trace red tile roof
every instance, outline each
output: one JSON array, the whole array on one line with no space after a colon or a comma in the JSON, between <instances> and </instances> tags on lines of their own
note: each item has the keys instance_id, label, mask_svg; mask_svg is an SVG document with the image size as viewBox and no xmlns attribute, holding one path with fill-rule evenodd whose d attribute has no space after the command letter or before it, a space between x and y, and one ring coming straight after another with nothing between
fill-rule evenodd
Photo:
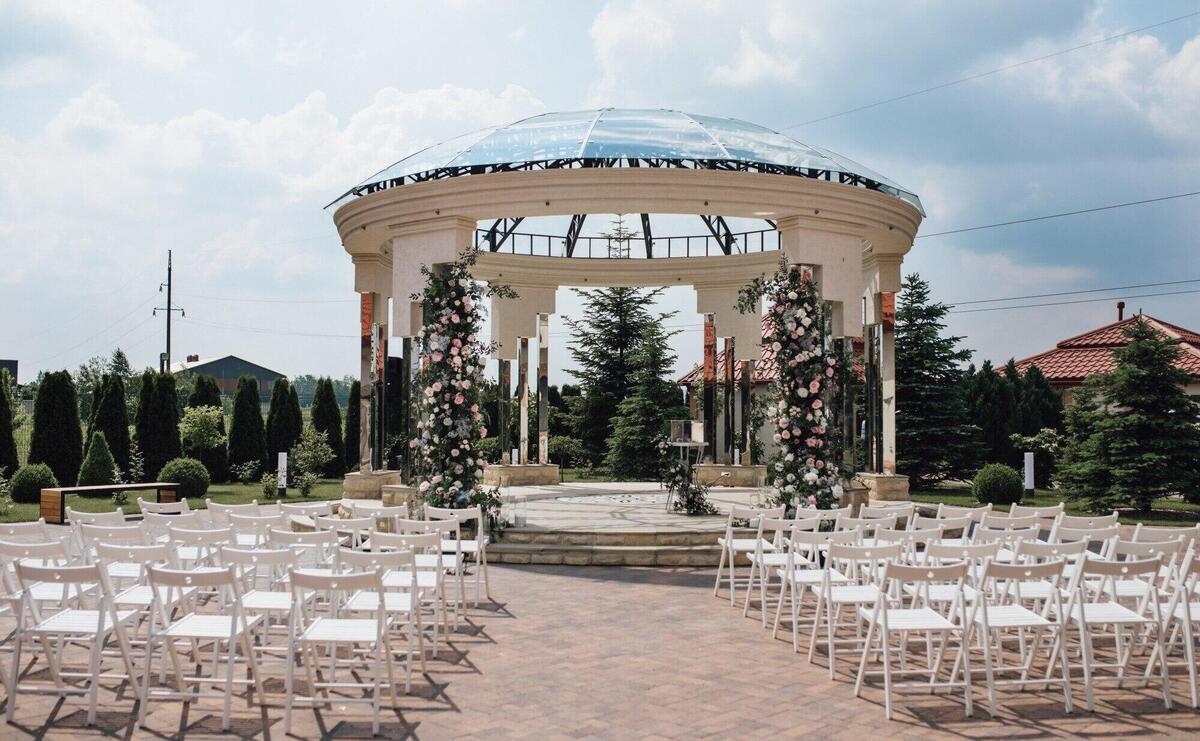
<instances>
[{"instance_id":1,"label":"red tile roof","mask_svg":"<svg viewBox=\"0 0 1200 741\"><path fill-rule=\"evenodd\" d=\"M778 380L778 367L775 361L775 351L765 342L761 347L760 357L754 368L751 383L755 385L773 383ZM852 370L860 380L863 376L864 369L862 361L863 339L859 337L853 339L853 361ZM677 380L678 385L689 386L703 380L703 363L694 366ZM720 350L716 357L716 378L719 384L725 377L725 350ZM734 381L740 383L742 376L742 367L740 362L734 366ZM764 338L770 330L770 316L765 314L762 324Z\"/></svg>"},{"instance_id":2,"label":"red tile roof","mask_svg":"<svg viewBox=\"0 0 1200 741\"><path fill-rule=\"evenodd\" d=\"M1081 383L1087 376L1111 371L1117 366L1112 352L1126 344L1124 330L1139 318L1145 321L1162 336L1180 340L1180 356L1175 364L1194 378L1200 378L1200 334L1146 315L1136 315L1131 317L1061 341L1051 350L1017 361L1017 368L1022 373L1032 365L1036 365L1052 384L1067 385Z\"/></svg>"}]
</instances>

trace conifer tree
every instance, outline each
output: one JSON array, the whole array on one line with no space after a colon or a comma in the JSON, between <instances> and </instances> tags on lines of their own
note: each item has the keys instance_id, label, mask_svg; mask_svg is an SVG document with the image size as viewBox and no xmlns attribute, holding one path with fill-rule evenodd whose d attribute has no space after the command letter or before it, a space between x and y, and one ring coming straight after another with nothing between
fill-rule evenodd
<instances>
[{"instance_id":1,"label":"conifer tree","mask_svg":"<svg viewBox=\"0 0 1200 741\"><path fill-rule=\"evenodd\" d=\"M1129 343L1113 352L1118 367L1094 382L1096 393L1081 406L1079 397L1070 412L1067 443L1059 476L1071 496L1087 500L1094 511L1105 511L1114 507L1129 507L1142 512L1148 511L1155 499L1177 494L1195 499L1200 488L1200 429L1196 424L1198 409L1184 391L1189 376L1175 365L1180 351L1178 341L1165 338L1146 322L1138 320L1123 330ZM1108 475L1101 477L1094 466L1106 465Z\"/></svg>"},{"instance_id":2,"label":"conifer tree","mask_svg":"<svg viewBox=\"0 0 1200 741\"><path fill-rule=\"evenodd\" d=\"M360 403L361 381L356 380L351 382L345 423L344 446L345 455L344 460L345 470L353 471L358 469L360 462L360 431L361 409Z\"/></svg>"},{"instance_id":3,"label":"conifer tree","mask_svg":"<svg viewBox=\"0 0 1200 741\"><path fill-rule=\"evenodd\" d=\"M83 486L91 486L108 485L117 483L116 470L116 463L103 433L98 430L93 433L88 446L88 451L79 470L78 485Z\"/></svg>"},{"instance_id":4,"label":"conifer tree","mask_svg":"<svg viewBox=\"0 0 1200 741\"><path fill-rule=\"evenodd\" d=\"M896 405L897 469L909 476L914 488L922 488L949 478L967 478L977 469L980 457L979 432L971 423L963 393L959 364L969 359L972 351L959 347L962 337L944 335L947 305L930 301L929 284L916 273L905 278L896 313L895 355L896 359Z\"/></svg>"},{"instance_id":5,"label":"conifer tree","mask_svg":"<svg viewBox=\"0 0 1200 741\"><path fill-rule=\"evenodd\" d=\"M154 376L149 411L145 421L145 438L139 438L139 447L143 455L145 475L150 480L156 480L159 472L168 462L181 456L182 452L178 426L179 420L178 401L174 376L167 371Z\"/></svg>"},{"instance_id":6,"label":"conifer tree","mask_svg":"<svg viewBox=\"0 0 1200 741\"><path fill-rule=\"evenodd\" d=\"M261 403L257 379L249 375L239 378L234 400L233 413L229 432L228 457L231 468L249 463L256 463L265 470L267 466L267 455L264 426L261 411Z\"/></svg>"},{"instance_id":7,"label":"conifer tree","mask_svg":"<svg viewBox=\"0 0 1200 741\"><path fill-rule=\"evenodd\" d=\"M125 389L123 377L116 373L110 373L105 377L87 438L88 442L88 453L96 431L102 433L111 456L123 475L128 474L130 439Z\"/></svg>"},{"instance_id":8,"label":"conifer tree","mask_svg":"<svg viewBox=\"0 0 1200 741\"><path fill-rule=\"evenodd\" d=\"M71 486L76 482L82 460L82 429L75 387L68 371L49 372L41 379L35 401L29 463L46 463L53 472L60 485Z\"/></svg>"},{"instance_id":9,"label":"conifer tree","mask_svg":"<svg viewBox=\"0 0 1200 741\"><path fill-rule=\"evenodd\" d=\"M985 462L1009 463L1013 457L1013 447L1009 436L1016 431L1012 426L1012 411L1015 405L1011 386L1005 382L1002 375L995 371L990 361L985 361L973 375L971 387L968 392L971 420L980 431Z\"/></svg>"},{"instance_id":10,"label":"conifer tree","mask_svg":"<svg viewBox=\"0 0 1200 741\"><path fill-rule=\"evenodd\" d=\"M604 462L615 478L631 480L655 480L660 476L660 462L654 453L670 419L684 417L685 410L682 406L678 387L668 378L677 356L669 349L669 335L656 323L646 325L643 338L634 358L636 384L631 395L619 403Z\"/></svg>"},{"instance_id":11,"label":"conifer tree","mask_svg":"<svg viewBox=\"0 0 1200 741\"><path fill-rule=\"evenodd\" d=\"M299 439L303 433L304 423L302 411L300 404L296 387L289 384L289 395L287 411L287 431L290 444L287 449L289 452Z\"/></svg>"},{"instance_id":12,"label":"conifer tree","mask_svg":"<svg viewBox=\"0 0 1200 741\"><path fill-rule=\"evenodd\" d=\"M288 451L295 442L295 437L292 432L292 420L290 406L290 384L286 378L280 377L273 384L266 422L266 453L269 466L273 466L279 453Z\"/></svg>"},{"instance_id":13,"label":"conifer tree","mask_svg":"<svg viewBox=\"0 0 1200 741\"><path fill-rule=\"evenodd\" d=\"M13 419L14 411L12 401L14 385L7 369L0 369L0 476L10 479L19 467L18 453L15 443Z\"/></svg>"},{"instance_id":14,"label":"conifer tree","mask_svg":"<svg viewBox=\"0 0 1200 741\"><path fill-rule=\"evenodd\" d=\"M226 443L202 450L185 450L184 455L200 460L204 465L213 483L224 483L229 477L228 453ZM206 375L198 375L195 380L186 405L190 408L203 407L215 407L223 410L223 396L214 377ZM218 426L219 433L225 437L226 429L223 413Z\"/></svg>"},{"instance_id":15,"label":"conifer tree","mask_svg":"<svg viewBox=\"0 0 1200 741\"><path fill-rule=\"evenodd\" d=\"M571 354L579 369L568 371L578 379L582 394L580 429L584 448L589 459L594 464L599 463L605 455L617 408L622 401L632 395L638 369L637 357L647 326L669 319L673 314L655 315L650 311L662 290L647 291L626 286L574 291L586 301L581 320L565 319L572 332Z\"/></svg>"},{"instance_id":16,"label":"conifer tree","mask_svg":"<svg viewBox=\"0 0 1200 741\"><path fill-rule=\"evenodd\" d=\"M1041 430L1046 428L1061 430L1063 423L1063 408L1061 396L1051 387L1047 378L1035 364L1026 370L1021 379L1021 391L1018 404L1019 433L1026 436L1034 436Z\"/></svg>"},{"instance_id":17,"label":"conifer tree","mask_svg":"<svg viewBox=\"0 0 1200 741\"><path fill-rule=\"evenodd\" d=\"M156 374L148 369L140 375L137 407L135 417L135 437L143 463L143 480L153 480L159 469L151 470L147 464L149 454L147 450L147 445L154 447L154 424L153 420L155 401L155 388ZM161 456L155 455L156 459Z\"/></svg>"},{"instance_id":18,"label":"conifer tree","mask_svg":"<svg viewBox=\"0 0 1200 741\"><path fill-rule=\"evenodd\" d=\"M312 426L316 431L326 433L328 444L339 455L326 463L321 475L330 478L340 478L345 472L341 414L335 395L332 380L328 378L322 378L317 380L311 411Z\"/></svg>"}]
</instances>

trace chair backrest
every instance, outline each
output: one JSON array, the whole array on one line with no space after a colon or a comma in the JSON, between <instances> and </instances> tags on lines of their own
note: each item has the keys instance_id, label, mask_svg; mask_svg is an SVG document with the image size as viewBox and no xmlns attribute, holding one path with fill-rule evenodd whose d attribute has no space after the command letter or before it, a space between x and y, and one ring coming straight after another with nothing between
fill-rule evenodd
<instances>
[{"instance_id":1,"label":"chair backrest","mask_svg":"<svg viewBox=\"0 0 1200 741\"><path fill-rule=\"evenodd\" d=\"M287 548L294 552L297 562L312 567L324 567L333 559L333 551L337 546L337 533L331 530L320 530L301 532L272 528L268 533L267 543L274 548Z\"/></svg>"},{"instance_id":2,"label":"chair backrest","mask_svg":"<svg viewBox=\"0 0 1200 741\"><path fill-rule=\"evenodd\" d=\"M1122 579L1130 579L1140 577L1148 577L1152 580L1156 578L1163 563L1161 557L1137 560L1111 561L1090 557L1086 557L1080 561L1080 572L1085 576L1104 577Z\"/></svg>"},{"instance_id":3,"label":"chair backrest","mask_svg":"<svg viewBox=\"0 0 1200 741\"><path fill-rule=\"evenodd\" d=\"M1065 509L1065 503L1060 502L1055 505L1027 505L1015 504L1010 507L1009 515L1014 517L1033 516L1043 520L1049 520L1057 517L1063 513Z\"/></svg>"},{"instance_id":4,"label":"chair backrest","mask_svg":"<svg viewBox=\"0 0 1200 741\"><path fill-rule=\"evenodd\" d=\"M303 590L333 594L366 590L382 592L382 578L384 571L378 568L366 571L325 573L310 571L293 567L288 573L294 590Z\"/></svg>"},{"instance_id":5,"label":"chair backrest","mask_svg":"<svg viewBox=\"0 0 1200 741\"><path fill-rule=\"evenodd\" d=\"M1057 523L1058 527L1063 527L1075 529L1092 529L1110 527L1118 524L1118 513L1115 511L1107 515L1087 516L1060 515Z\"/></svg>"},{"instance_id":6,"label":"chair backrest","mask_svg":"<svg viewBox=\"0 0 1200 741\"><path fill-rule=\"evenodd\" d=\"M1184 527L1160 526L1153 526L1140 523L1135 528L1132 539L1139 542L1149 542L1169 540L1173 540L1182 535L1191 547L1200 539L1200 523L1194 526Z\"/></svg>"},{"instance_id":7,"label":"chair backrest","mask_svg":"<svg viewBox=\"0 0 1200 741\"><path fill-rule=\"evenodd\" d=\"M993 505L989 503L980 506L970 507L955 505L951 505L944 503L939 503L935 516L941 518L961 517L966 516L971 517L973 521L977 523L981 521L984 514L992 511Z\"/></svg>"},{"instance_id":8,"label":"chair backrest","mask_svg":"<svg viewBox=\"0 0 1200 741\"><path fill-rule=\"evenodd\" d=\"M279 525L279 515L248 515L231 513L226 516L228 526L236 533L251 533L255 535L256 545L261 545L267 542L268 534L271 529Z\"/></svg>"},{"instance_id":9,"label":"chair backrest","mask_svg":"<svg viewBox=\"0 0 1200 741\"><path fill-rule=\"evenodd\" d=\"M37 521L27 522L0 523L0 540L12 542L43 542L50 539L61 539L71 536L70 532L64 531L53 533L43 519L39 517Z\"/></svg>"},{"instance_id":10,"label":"chair backrest","mask_svg":"<svg viewBox=\"0 0 1200 741\"><path fill-rule=\"evenodd\" d=\"M911 518L915 510L915 504L912 502L900 502L902 503L866 505L861 506L858 513L858 517L864 519L872 519L894 515L898 518Z\"/></svg>"},{"instance_id":11,"label":"chair backrest","mask_svg":"<svg viewBox=\"0 0 1200 741\"><path fill-rule=\"evenodd\" d=\"M839 530L860 528L864 535L868 535L880 528L889 529L895 529L898 517L893 513L885 516L867 519L851 517L847 515L837 517L834 527Z\"/></svg>"},{"instance_id":12,"label":"chair backrest","mask_svg":"<svg viewBox=\"0 0 1200 741\"><path fill-rule=\"evenodd\" d=\"M85 552L91 550L95 543L100 542L115 544L138 545L146 544L150 541L144 528L138 524L107 525L97 524L79 524L79 541Z\"/></svg>"},{"instance_id":13,"label":"chair backrest","mask_svg":"<svg viewBox=\"0 0 1200 741\"><path fill-rule=\"evenodd\" d=\"M151 513L169 515L177 515L191 512L186 497L176 502L166 503L160 503L146 500L139 496L137 500L139 510L144 514Z\"/></svg>"},{"instance_id":14,"label":"chair backrest","mask_svg":"<svg viewBox=\"0 0 1200 741\"><path fill-rule=\"evenodd\" d=\"M358 551L342 547L335 552L335 568L340 571L366 571L378 568L386 572L401 570L413 572L413 584L415 588L415 562L413 550Z\"/></svg>"},{"instance_id":15,"label":"chair backrest","mask_svg":"<svg viewBox=\"0 0 1200 741\"><path fill-rule=\"evenodd\" d=\"M66 507L65 512L67 521L74 527L81 524L106 525L119 525L128 524L122 508L118 508L114 511L100 512L85 512Z\"/></svg>"},{"instance_id":16,"label":"chair backrest","mask_svg":"<svg viewBox=\"0 0 1200 741\"><path fill-rule=\"evenodd\" d=\"M868 583L878 581L883 565L902 558L905 553L905 545L901 543L893 543L864 546L830 543L825 567L828 573L835 569L845 569L844 573L851 578Z\"/></svg>"},{"instance_id":17,"label":"chair backrest","mask_svg":"<svg viewBox=\"0 0 1200 741\"><path fill-rule=\"evenodd\" d=\"M841 516L852 516L853 505L847 505L842 507L826 509L816 509L809 511L811 515L819 518L823 522L835 522Z\"/></svg>"},{"instance_id":18,"label":"chair backrest","mask_svg":"<svg viewBox=\"0 0 1200 741\"><path fill-rule=\"evenodd\" d=\"M1021 604L1025 598L1023 593L1028 587L1037 587L1038 591L1032 593L1040 596L1047 593L1041 586L1049 582L1050 587L1043 614L1063 615L1061 590L1066 563L1062 558L1038 563L1028 563L1008 564L991 560L985 562L976 586L987 597L975 600L974 611L983 613L986 625L988 608L1010 604Z\"/></svg>"},{"instance_id":19,"label":"chair backrest","mask_svg":"<svg viewBox=\"0 0 1200 741\"><path fill-rule=\"evenodd\" d=\"M175 550L170 544L164 543L149 545L137 545L106 543L98 540L95 544L95 556L99 561L141 564L157 564L170 565L175 562Z\"/></svg>"},{"instance_id":20,"label":"chair backrest","mask_svg":"<svg viewBox=\"0 0 1200 741\"><path fill-rule=\"evenodd\" d=\"M361 517L345 518L334 516L317 516L313 518L314 526L319 529L339 531L370 531L373 527L376 520L372 517Z\"/></svg>"},{"instance_id":21,"label":"chair backrest","mask_svg":"<svg viewBox=\"0 0 1200 741\"><path fill-rule=\"evenodd\" d=\"M786 507L782 506L767 508L738 505L732 505L726 523L726 537L732 537L732 532L735 522L746 519L749 527L757 527L757 518L766 517L780 519L785 517Z\"/></svg>"},{"instance_id":22,"label":"chair backrest","mask_svg":"<svg viewBox=\"0 0 1200 741\"><path fill-rule=\"evenodd\" d=\"M244 548L222 546L220 550L221 563L227 566L233 566L249 586L261 582L265 587L270 588L281 582L294 562L294 552L288 549Z\"/></svg>"},{"instance_id":23,"label":"chair backrest","mask_svg":"<svg viewBox=\"0 0 1200 741\"><path fill-rule=\"evenodd\" d=\"M1010 529L1002 527L998 528L991 528L982 525L976 528L972 536L972 543L985 543L996 542L1010 546L1026 541L1037 540L1040 532L1040 526L1034 525L1023 528Z\"/></svg>"},{"instance_id":24,"label":"chair backrest","mask_svg":"<svg viewBox=\"0 0 1200 741\"><path fill-rule=\"evenodd\" d=\"M168 533L170 542L177 546L193 546L196 550L195 562L182 564L189 567L206 566L211 566L215 567L220 565L220 548L225 545L230 545L236 543L232 527L205 529L192 529L185 527L170 527Z\"/></svg>"},{"instance_id":25,"label":"chair backrest","mask_svg":"<svg viewBox=\"0 0 1200 741\"><path fill-rule=\"evenodd\" d=\"M377 500L343 499L339 503L339 512L346 512L351 517L371 517L375 519L377 524L388 521L389 525L396 519L409 519L409 510L407 505L388 506Z\"/></svg>"},{"instance_id":26,"label":"chair backrest","mask_svg":"<svg viewBox=\"0 0 1200 741\"><path fill-rule=\"evenodd\" d=\"M175 514L148 511L143 513L142 523L153 538L168 535L171 527L181 527L200 528L203 524L198 511L191 511Z\"/></svg>"},{"instance_id":27,"label":"chair backrest","mask_svg":"<svg viewBox=\"0 0 1200 741\"><path fill-rule=\"evenodd\" d=\"M1076 541L1064 542L1045 542L1031 539L1016 543L1014 549L1014 563L1034 564L1048 561L1061 560L1067 562L1073 562L1083 557L1088 550L1089 540L1085 538Z\"/></svg>"},{"instance_id":28,"label":"chair backrest","mask_svg":"<svg viewBox=\"0 0 1200 741\"><path fill-rule=\"evenodd\" d=\"M377 532L372 535L371 542L372 551L379 550L410 550L416 553L441 553L442 537L440 533L387 533Z\"/></svg>"},{"instance_id":29,"label":"chair backrest","mask_svg":"<svg viewBox=\"0 0 1200 741\"><path fill-rule=\"evenodd\" d=\"M1187 542L1182 536L1170 541L1140 542L1116 538L1112 543L1107 555L1112 560L1132 560L1154 558L1161 558L1166 565L1173 566L1183 557L1187 548Z\"/></svg>"},{"instance_id":30,"label":"chair backrest","mask_svg":"<svg viewBox=\"0 0 1200 741\"><path fill-rule=\"evenodd\" d=\"M947 517L930 517L916 513L910 520L909 530L941 529L944 534L959 533L965 537L974 521L971 516Z\"/></svg>"},{"instance_id":31,"label":"chair backrest","mask_svg":"<svg viewBox=\"0 0 1200 741\"><path fill-rule=\"evenodd\" d=\"M278 503L281 516L299 515L311 517L318 516L332 516L334 502L332 500L310 503Z\"/></svg>"},{"instance_id":32,"label":"chair backrest","mask_svg":"<svg viewBox=\"0 0 1200 741\"><path fill-rule=\"evenodd\" d=\"M1001 512L985 512L980 519L980 525L986 528L1015 530L1036 526L1040 528L1043 519L1036 515L1015 516Z\"/></svg>"},{"instance_id":33,"label":"chair backrest","mask_svg":"<svg viewBox=\"0 0 1200 741\"><path fill-rule=\"evenodd\" d=\"M257 500L253 500L249 503L239 504L226 504L215 502L210 498L205 498L206 508L210 515L212 525L219 527L229 525L229 515L233 514L244 515L256 515L258 510Z\"/></svg>"},{"instance_id":34,"label":"chair backrest","mask_svg":"<svg viewBox=\"0 0 1200 741\"><path fill-rule=\"evenodd\" d=\"M997 556L1001 545L997 542L973 544L937 543L927 543L924 552L924 562L932 564L942 564L950 562L962 561L976 563L982 563L989 560L994 560Z\"/></svg>"},{"instance_id":35,"label":"chair backrest","mask_svg":"<svg viewBox=\"0 0 1200 741\"><path fill-rule=\"evenodd\" d=\"M1080 528L1058 527L1054 529L1054 540L1058 542L1072 542L1086 538L1092 543L1099 543L1102 553L1106 552L1109 542L1119 537L1120 529L1116 524L1109 527L1087 528Z\"/></svg>"},{"instance_id":36,"label":"chair backrest","mask_svg":"<svg viewBox=\"0 0 1200 741\"><path fill-rule=\"evenodd\" d=\"M14 563L14 574L16 585L13 591L21 591L23 604L29 605L30 588L37 583L61 584L63 588L63 601L81 599L91 585L99 585L102 604L102 611L110 614L96 617L98 626L111 615L111 598L112 592L105 570L96 564L46 566L19 560ZM32 608L32 616L37 617L36 608Z\"/></svg>"}]
</instances>

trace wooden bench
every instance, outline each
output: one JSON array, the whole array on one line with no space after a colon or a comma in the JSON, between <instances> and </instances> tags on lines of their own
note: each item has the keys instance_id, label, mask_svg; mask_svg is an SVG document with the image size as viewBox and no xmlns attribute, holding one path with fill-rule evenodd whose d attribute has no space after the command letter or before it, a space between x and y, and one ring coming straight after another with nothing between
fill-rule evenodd
<instances>
[{"instance_id":1,"label":"wooden bench","mask_svg":"<svg viewBox=\"0 0 1200 741\"><path fill-rule=\"evenodd\" d=\"M47 523L58 524L66 524L65 507L67 495L86 492L107 493L119 491L146 490L155 490L157 503L172 503L178 500L179 484L167 482L148 482L150 483L43 488L40 494L40 515Z\"/></svg>"}]
</instances>

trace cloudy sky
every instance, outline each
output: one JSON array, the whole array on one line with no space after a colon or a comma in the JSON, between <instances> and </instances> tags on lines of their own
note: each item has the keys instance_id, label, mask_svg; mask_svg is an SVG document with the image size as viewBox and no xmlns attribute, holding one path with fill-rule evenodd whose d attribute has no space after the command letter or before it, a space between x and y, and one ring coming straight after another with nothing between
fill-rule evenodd
<instances>
[{"instance_id":1,"label":"cloudy sky","mask_svg":"<svg viewBox=\"0 0 1200 741\"><path fill-rule=\"evenodd\" d=\"M1200 190L1200 15L946 88L830 118L834 114L1199 11L1196 0L1148 3L1021 0L993 3L687 2L624 0L605 2L360 2L334 12L328 3L218 2L179 4L0 0L0 357L20 359L23 381L41 369L71 368L120 344L137 365L156 363L163 339L158 284L164 279L166 250L174 249L177 303L188 315L175 324L174 356L237 354L290 374L357 372L356 317L351 266L322 207L354 183L414 150L469 130L541 112L603 106L667 107L751 120L852 157L921 194L928 214L923 234ZM1199 279L1200 197L1003 228L920 238L904 266L931 279L935 296L946 302ZM1026 356L1116 317L1112 300L1066 306L954 314L951 326L983 360ZM1130 307L1200 330L1200 293L1129 299ZM663 306L675 310L681 366L701 355L693 297L675 288ZM556 321L551 381L560 381L567 359L561 322ZM1117 292L1131 294L1200 289L1192 283ZM577 311L577 301L561 295L560 311Z\"/></svg>"}]
</instances>

